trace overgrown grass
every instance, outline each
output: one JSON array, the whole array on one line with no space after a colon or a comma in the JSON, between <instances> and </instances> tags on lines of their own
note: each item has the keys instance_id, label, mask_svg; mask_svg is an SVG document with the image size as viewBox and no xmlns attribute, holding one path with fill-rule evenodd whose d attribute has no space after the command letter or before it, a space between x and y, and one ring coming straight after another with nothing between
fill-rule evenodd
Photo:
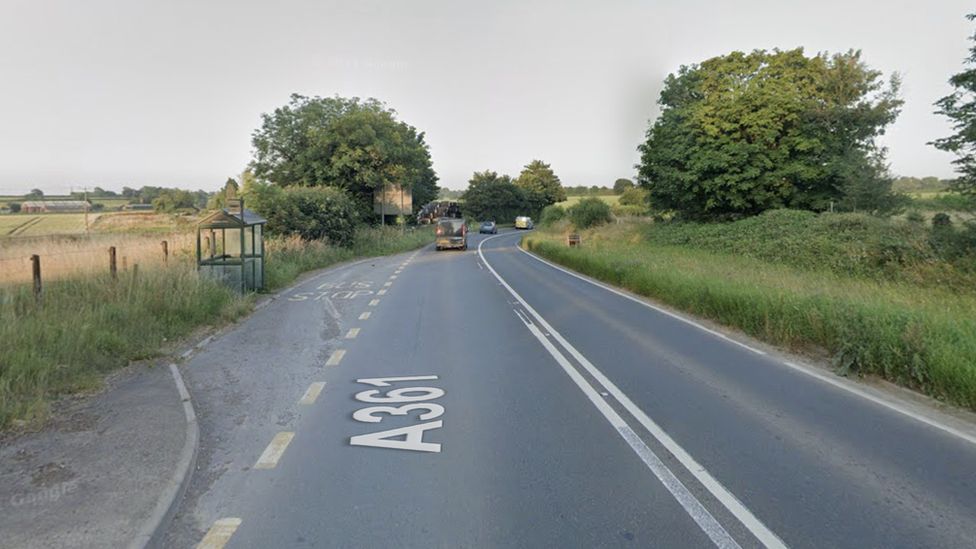
<instances>
[{"instance_id":1,"label":"overgrown grass","mask_svg":"<svg viewBox=\"0 0 976 549\"><path fill-rule=\"evenodd\" d=\"M416 249L433 241L433 228L429 227L408 228L404 230L394 227L373 227L357 229L352 246L348 247L333 246L323 241L304 241L297 237L273 238L266 242L268 256L266 269L267 289L272 290L283 287L294 281L301 273L330 266L337 263L361 257L369 257L394 254Z\"/></svg>"},{"instance_id":2,"label":"overgrown grass","mask_svg":"<svg viewBox=\"0 0 976 549\"><path fill-rule=\"evenodd\" d=\"M841 275L871 279L880 278L925 286L950 287L966 291L976 288L976 252L948 261L929 225L897 222L864 214L815 214L811 212L790 210L773 210L761 215L730 223L697 224L693 223L670 223L648 224L643 234L649 244L664 246L676 246L737 255L809 270L826 270Z\"/></svg>"},{"instance_id":3,"label":"overgrown grass","mask_svg":"<svg viewBox=\"0 0 976 549\"><path fill-rule=\"evenodd\" d=\"M166 341L184 336L200 325L220 323L244 314L250 307L250 299L241 298L214 282L199 277L191 265L175 263L169 267L122 273L116 281L105 275L94 275L46 283L41 304L35 303L30 287L22 285L0 288L0 429L15 419L34 421L45 417L50 397L97 387L105 373L129 362L154 356Z\"/></svg>"},{"instance_id":4,"label":"overgrown grass","mask_svg":"<svg viewBox=\"0 0 976 549\"><path fill-rule=\"evenodd\" d=\"M36 423L46 417L50 401L60 395L98 388L105 373L134 361L156 356L165 343L183 337L200 326L222 324L248 313L254 300L251 296L240 297L220 284L198 275L189 253L173 257L168 264L144 264L137 276L131 270L119 273L119 279L82 270L62 279L45 282L42 303L36 304L29 285L19 283L0 286L0 430L17 420ZM320 241L309 242L294 238L269 240L266 273L270 290L288 285L301 273L360 257L386 255L414 249L433 241L433 231L425 228L400 232L399 228L360 228L351 247L335 247Z\"/></svg>"},{"instance_id":5,"label":"overgrown grass","mask_svg":"<svg viewBox=\"0 0 976 549\"><path fill-rule=\"evenodd\" d=\"M522 244L540 255L591 276L732 327L766 341L800 351L827 350L841 372L873 374L976 411L976 293L945 290L904 282L848 276L828 269L804 268L742 254L732 241L728 250L696 249L692 243L661 245L661 240L648 236L656 230L642 224L609 226L585 233L582 248L566 248L559 229L527 235Z\"/></svg>"}]
</instances>

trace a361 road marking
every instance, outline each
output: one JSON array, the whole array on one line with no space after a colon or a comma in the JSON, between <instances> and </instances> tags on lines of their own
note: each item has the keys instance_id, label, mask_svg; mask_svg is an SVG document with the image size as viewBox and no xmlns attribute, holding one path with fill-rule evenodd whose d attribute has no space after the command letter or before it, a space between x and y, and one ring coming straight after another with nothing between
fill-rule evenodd
<instances>
[{"instance_id":1,"label":"a361 road marking","mask_svg":"<svg viewBox=\"0 0 976 549\"><path fill-rule=\"evenodd\" d=\"M350 438L350 446L367 446L391 449L440 453L441 443L424 442L425 432L443 427L443 420L435 420L444 414L444 407L439 404L428 402L444 396L444 390L436 387L418 386L392 388L385 393L378 389L365 390L356 394L355 398L361 402L381 404L402 404L398 406L371 406L357 410L353 415L354 420L366 423L380 423L384 416L405 416L416 411L424 411L417 416L418 420L426 422L405 427L354 436ZM377 387L388 387L393 383L416 381L437 380L437 375L423 375L380 378L360 378L356 382Z\"/></svg>"}]
</instances>

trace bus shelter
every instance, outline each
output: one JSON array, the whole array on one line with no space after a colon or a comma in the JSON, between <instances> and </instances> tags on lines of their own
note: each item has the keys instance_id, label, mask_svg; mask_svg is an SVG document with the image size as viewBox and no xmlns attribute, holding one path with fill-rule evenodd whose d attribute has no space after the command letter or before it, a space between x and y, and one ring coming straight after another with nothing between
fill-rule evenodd
<instances>
[{"instance_id":1,"label":"bus shelter","mask_svg":"<svg viewBox=\"0 0 976 549\"><path fill-rule=\"evenodd\" d=\"M263 236L266 220L250 210L245 209L243 199L228 199L228 206L215 212L199 222L197 230L197 263L199 272L217 279L240 292L263 290L265 277L265 250Z\"/></svg>"}]
</instances>

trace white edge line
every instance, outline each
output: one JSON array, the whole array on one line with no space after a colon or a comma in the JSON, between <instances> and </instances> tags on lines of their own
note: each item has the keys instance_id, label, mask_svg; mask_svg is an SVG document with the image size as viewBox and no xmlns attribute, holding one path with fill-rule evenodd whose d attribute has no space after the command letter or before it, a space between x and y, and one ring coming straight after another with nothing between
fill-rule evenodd
<instances>
[{"instance_id":1,"label":"white edge line","mask_svg":"<svg viewBox=\"0 0 976 549\"><path fill-rule=\"evenodd\" d=\"M764 545L771 548L786 548L785 543L762 523L755 515L641 410L614 384L568 342L498 274L486 259L482 251L482 244L496 237L489 237L479 243L478 252L486 266L505 288L521 303L528 313L558 341L604 388L613 395L636 420L653 436L730 512Z\"/></svg>"},{"instance_id":2,"label":"white edge line","mask_svg":"<svg viewBox=\"0 0 976 549\"><path fill-rule=\"evenodd\" d=\"M976 445L976 436L945 424L936 419L917 413L899 404L872 394L856 386L850 381L845 382L833 376L829 376L814 369L785 360L777 361L793 370L824 382L924 424L954 436L972 444ZM673 313L600 282L555 264L519 246L515 246L530 257L553 268L618 295L722 338L730 342L760 354L768 354L701 325L695 322Z\"/></svg>"}]
</instances>

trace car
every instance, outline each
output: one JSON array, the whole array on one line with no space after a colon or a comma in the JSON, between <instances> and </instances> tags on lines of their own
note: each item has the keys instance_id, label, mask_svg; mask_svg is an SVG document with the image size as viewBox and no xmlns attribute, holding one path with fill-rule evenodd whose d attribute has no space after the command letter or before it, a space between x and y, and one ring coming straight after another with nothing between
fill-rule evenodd
<instances>
[{"instance_id":1,"label":"car","mask_svg":"<svg viewBox=\"0 0 976 549\"><path fill-rule=\"evenodd\" d=\"M454 218L446 218L442 217L437 220L436 227L436 235L435 246L438 251L446 249L456 249L467 250L467 234L468 230L467 225L464 219Z\"/></svg>"},{"instance_id":2,"label":"car","mask_svg":"<svg viewBox=\"0 0 976 549\"><path fill-rule=\"evenodd\" d=\"M527 216L520 216L515 219L515 229L524 229L529 230L534 228L534 224L531 218Z\"/></svg>"},{"instance_id":3,"label":"car","mask_svg":"<svg viewBox=\"0 0 976 549\"><path fill-rule=\"evenodd\" d=\"M497 226L495 221L485 221L480 224L479 233L484 234L497 234Z\"/></svg>"}]
</instances>

